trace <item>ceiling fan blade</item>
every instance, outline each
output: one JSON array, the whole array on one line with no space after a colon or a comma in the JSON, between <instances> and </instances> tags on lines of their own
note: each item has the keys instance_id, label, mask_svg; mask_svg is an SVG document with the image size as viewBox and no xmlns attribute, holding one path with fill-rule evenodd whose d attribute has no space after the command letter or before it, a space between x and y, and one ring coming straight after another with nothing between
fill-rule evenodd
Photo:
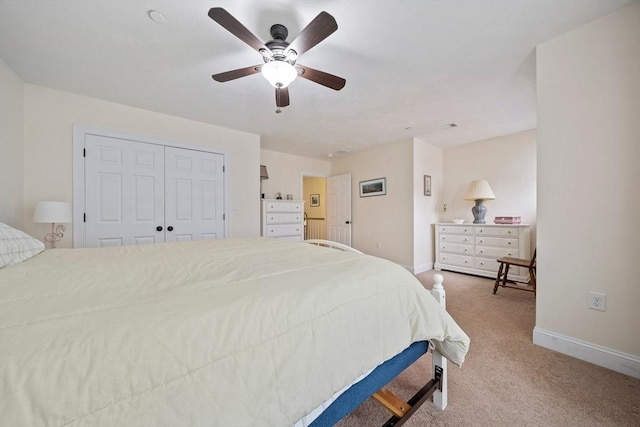
<instances>
[{"instance_id":1,"label":"ceiling fan blade","mask_svg":"<svg viewBox=\"0 0 640 427\"><path fill-rule=\"evenodd\" d=\"M306 26L300 33L290 44L286 51L293 50L297 53L298 57L322 41L338 29L337 21L328 13L323 11Z\"/></svg>"},{"instance_id":2,"label":"ceiling fan blade","mask_svg":"<svg viewBox=\"0 0 640 427\"><path fill-rule=\"evenodd\" d=\"M302 65L298 64L294 67L299 70L299 75L302 77L319 84L337 91L341 90L346 84L346 80L345 79L322 71L316 70L309 67Z\"/></svg>"},{"instance_id":3,"label":"ceiling fan blade","mask_svg":"<svg viewBox=\"0 0 640 427\"><path fill-rule=\"evenodd\" d=\"M255 65L257 66L252 66L220 73L211 76L213 79L219 82L225 82L247 76L258 73L260 72L262 65Z\"/></svg>"},{"instance_id":4,"label":"ceiling fan blade","mask_svg":"<svg viewBox=\"0 0 640 427\"><path fill-rule=\"evenodd\" d=\"M284 107L289 106L290 102L288 87L283 87L285 88L276 88L276 106L279 107Z\"/></svg>"},{"instance_id":5,"label":"ceiling fan blade","mask_svg":"<svg viewBox=\"0 0 640 427\"><path fill-rule=\"evenodd\" d=\"M223 8L217 7L209 9L208 16L212 19L258 52L262 54L261 50L271 55L270 49L250 31L242 24Z\"/></svg>"}]
</instances>

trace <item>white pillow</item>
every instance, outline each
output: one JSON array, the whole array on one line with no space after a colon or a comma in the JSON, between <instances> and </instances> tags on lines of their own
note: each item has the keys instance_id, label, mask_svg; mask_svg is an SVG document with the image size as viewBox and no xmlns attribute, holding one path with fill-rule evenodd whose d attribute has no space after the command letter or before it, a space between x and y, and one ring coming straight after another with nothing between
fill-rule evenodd
<instances>
[{"instance_id":1,"label":"white pillow","mask_svg":"<svg viewBox=\"0 0 640 427\"><path fill-rule=\"evenodd\" d=\"M21 231L13 228L3 223L0 223L0 268L13 264L19 263L28 259L36 255L45 249L44 243Z\"/></svg>"}]
</instances>

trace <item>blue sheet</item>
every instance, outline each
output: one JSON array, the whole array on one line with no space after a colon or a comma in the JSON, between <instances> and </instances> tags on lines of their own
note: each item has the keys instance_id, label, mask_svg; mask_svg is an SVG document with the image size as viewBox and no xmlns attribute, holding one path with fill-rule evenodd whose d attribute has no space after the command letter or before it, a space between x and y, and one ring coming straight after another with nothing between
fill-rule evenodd
<instances>
[{"instance_id":1,"label":"blue sheet","mask_svg":"<svg viewBox=\"0 0 640 427\"><path fill-rule=\"evenodd\" d=\"M354 410L369 397L392 380L420 357L426 353L428 349L428 341L422 341L414 343L397 355L377 367L367 376L353 385L348 389L329 406L309 427L329 427L334 425L343 418Z\"/></svg>"}]
</instances>

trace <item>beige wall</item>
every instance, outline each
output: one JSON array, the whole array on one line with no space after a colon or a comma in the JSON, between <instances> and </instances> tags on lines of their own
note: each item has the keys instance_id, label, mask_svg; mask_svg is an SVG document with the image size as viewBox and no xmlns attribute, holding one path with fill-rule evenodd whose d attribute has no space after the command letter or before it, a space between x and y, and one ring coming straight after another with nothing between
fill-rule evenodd
<instances>
[{"instance_id":1,"label":"beige wall","mask_svg":"<svg viewBox=\"0 0 640 427\"><path fill-rule=\"evenodd\" d=\"M414 195L413 162L413 140L406 140L380 146L347 157L331 160L331 174L336 175L350 173L352 178L352 246L364 252L391 260L408 268L413 268L413 244L414 240L413 229L413 199ZM363 198L359 198L359 181L386 177L387 195ZM377 248L377 241L381 247Z\"/></svg>"},{"instance_id":2,"label":"beige wall","mask_svg":"<svg viewBox=\"0 0 640 427\"><path fill-rule=\"evenodd\" d=\"M230 237L258 236L260 231L259 206L259 167L260 161L259 136L194 121L42 87L26 84L24 90L24 230L37 237L47 233L47 224L32 224L31 219L36 202L40 200L72 201L72 129L75 124L190 144L214 147L225 150L228 154L229 204L229 227ZM66 235L58 247L71 247L72 230L68 227Z\"/></svg>"},{"instance_id":3,"label":"beige wall","mask_svg":"<svg viewBox=\"0 0 640 427\"><path fill-rule=\"evenodd\" d=\"M330 173L330 161L314 159L283 153L267 150L261 150L260 153L261 164L266 165L269 173L269 179L263 181L263 191L265 194L265 198L274 198L279 191L285 199L287 194L293 194L295 200L301 200L303 196L303 176L327 177Z\"/></svg>"},{"instance_id":4,"label":"beige wall","mask_svg":"<svg viewBox=\"0 0 640 427\"><path fill-rule=\"evenodd\" d=\"M23 82L4 61L0 58L0 221L19 229L23 229L23 188L24 184L23 171L23 147L24 103Z\"/></svg>"},{"instance_id":5,"label":"beige wall","mask_svg":"<svg viewBox=\"0 0 640 427\"><path fill-rule=\"evenodd\" d=\"M413 264L415 273L419 273L433 268L435 256L434 237L435 230L432 224L439 220L443 196L442 192L443 186L443 149L415 138L414 142L413 167L413 195L414 199L413 208L414 234L414 257ZM431 196L424 196L424 175L431 175Z\"/></svg>"},{"instance_id":6,"label":"beige wall","mask_svg":"<svg viewBox=\"0 0 640 427\"><path fill-rule=\"evenodd\" d=\"M537 49L538 89L538 286L536 327L627 354L640 356L640 129L640 6L637 2L621 10L542 44ZM607 296L607 312L587 309L588 291L604 292Z\"/></svg>"},{"instance_id":7,"label":"beige wall","mask_svg":"<svg viewBox=\"0 0 640 427\"><path fill-rule=\"evenodd\" d=\"M535 245L536 215L536 130L522 132L445 149L443 156L444 182L442 203L440 207L442 221L447 222L454 218L465 218L467 222L474 222L471 210L475 202L463 200L471 180L479 179L487 179L496 196L495 200L486 201L487 210L486 223L493 223L494 216L521 216L522 222L532 226L532 250ZM447 203L447 212L442 212L443 203Z\"/></svg>"}]
</instances>

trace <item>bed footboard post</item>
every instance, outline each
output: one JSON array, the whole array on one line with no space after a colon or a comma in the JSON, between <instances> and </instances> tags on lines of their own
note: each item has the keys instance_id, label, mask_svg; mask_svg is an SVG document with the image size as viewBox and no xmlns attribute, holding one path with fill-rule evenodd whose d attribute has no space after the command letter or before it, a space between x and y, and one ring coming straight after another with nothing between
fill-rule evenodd
<instances>
[{"instance_id":1,"label":"bed footboard post","mask_svg":"<svg viewBox=\"0 0 640 427\"><path fill-rule=\"evenodd\" d=\"M447 361L437 350L433 349L432 358L432 374L435 379L437 365L442 369L441 380L441 385L440 389L435 391L433 395L433 400L434 406L441 410L445 409L447 405ZM431 292L432 294L444 309L446 309L446 304L445 291L443 285L443 276L439 274L435 274L433 277L433 284Z\"/></svg>"}]
</instances>

